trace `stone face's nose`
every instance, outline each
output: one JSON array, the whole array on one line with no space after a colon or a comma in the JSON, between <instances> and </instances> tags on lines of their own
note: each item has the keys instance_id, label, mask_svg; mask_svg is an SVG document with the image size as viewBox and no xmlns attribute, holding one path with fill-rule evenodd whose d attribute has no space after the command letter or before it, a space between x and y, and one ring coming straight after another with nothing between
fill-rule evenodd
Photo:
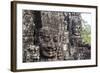
<instances>
[{"instance_id":1,"label":"stone face's nose","mask_svg":"<svg viewBox=\"0 0 100 73\"><path fill-rule=\"evenodd\" d=\"M54 46L54 43L51 39L47 45L47 48L48 46L51 50L52 49L56 46Z\"/></svg>"}]
</instances>

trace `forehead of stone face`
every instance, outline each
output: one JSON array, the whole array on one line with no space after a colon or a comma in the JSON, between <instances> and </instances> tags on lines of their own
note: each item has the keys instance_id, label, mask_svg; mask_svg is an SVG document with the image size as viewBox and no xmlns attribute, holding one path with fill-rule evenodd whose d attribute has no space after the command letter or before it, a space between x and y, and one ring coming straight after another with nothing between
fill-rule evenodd
<instances>
[{"instance_id":1,"label":"forehead of stone face","mask_svg":"<svg viewBox=\"0 0 100 73\"><path fill-rule=\"evenodd\" d=\"M55 36L57 33L55 29L48 27L43 27L42 29L41 27L40 34L41 35L46 35L44 36L48 35Z\"/></svg>"}]
</instances>

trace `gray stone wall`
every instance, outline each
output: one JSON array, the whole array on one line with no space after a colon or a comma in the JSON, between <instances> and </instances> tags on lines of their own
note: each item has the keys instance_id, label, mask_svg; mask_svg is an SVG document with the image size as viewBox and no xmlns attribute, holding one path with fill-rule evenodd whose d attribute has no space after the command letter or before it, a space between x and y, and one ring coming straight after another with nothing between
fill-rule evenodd
<instances>
[{"instance_id":1,"label":"gray stone wall","mask_svg":"<svg viewBox=\"0 0 100 73\"><path fill-rule=\"evenodd\" d=\"M23 34L23 62L30 62L47 61L64 60L71 60L86 59L90 59L90 45L87 45L83 44L81 36L82 25L81 23L82 19L81 17L81 13L75 12L66 12L44 11L39 11L27 10L23 10L23 30L22 28ZM50 47L52 48L52 47L56 48L56 51L51 53L55 53L55 57L51 58L43 57L41 55L41 43L47 45L45 46L49 45L42 40L46 39L45 40L51 39L55 40L52 43L54 44ZM47 34L47 36L51 36L49 38L45 39L43 36L43 34ZM86 53L86 51L88 48L89 50ZM49 40L48 43L50 43ZM42 29L42 34L41 32ZM46 30L43 30L44 29ZM57 47L54 47L55 46Z\"/></svg>"}]
</instances>

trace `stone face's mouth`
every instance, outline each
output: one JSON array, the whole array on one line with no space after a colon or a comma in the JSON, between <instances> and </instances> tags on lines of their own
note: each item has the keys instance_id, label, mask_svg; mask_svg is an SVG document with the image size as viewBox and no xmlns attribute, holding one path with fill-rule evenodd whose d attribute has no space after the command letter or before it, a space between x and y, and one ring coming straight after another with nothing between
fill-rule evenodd
<instances>
[{"instance_id":1,"label":"stone face's mouth","mask_svg":"<svg viewBox=\"0 0 100 73\"><path fill-rule=\"evenodd\" d=\"M58 50L56 48L48 47L43 47L43 51L44 50L48 52L52 52Z\"/></svg>"},{"instance_id":2,"label":"stone face's mouth","mask_svg":"<svg viewBox=\"0 0 100 73\"><path fill-rule=\"evenodd\" d=\"M54 57L56 53L56 49L55 49L51 47L42 47L42 50L41 51L43 55L49 58L50 58Z\"/></svg>"}]
</instances>

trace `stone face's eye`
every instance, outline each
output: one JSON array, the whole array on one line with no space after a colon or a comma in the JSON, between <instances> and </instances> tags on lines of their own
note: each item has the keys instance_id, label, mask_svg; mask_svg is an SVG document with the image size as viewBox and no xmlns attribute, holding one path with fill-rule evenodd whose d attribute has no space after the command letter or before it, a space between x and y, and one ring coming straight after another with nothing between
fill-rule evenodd
<instances>
[{"instance_id":1,"label":"stone face's eye","mask_svg":"<svg viewBox=\"0 0 100 73\"><path fill-rule=\"evenodd\" d=\"M45 42L49 42L50 40L50 36L44 36L44 40Z\"/></svg>"}]
</instances>

